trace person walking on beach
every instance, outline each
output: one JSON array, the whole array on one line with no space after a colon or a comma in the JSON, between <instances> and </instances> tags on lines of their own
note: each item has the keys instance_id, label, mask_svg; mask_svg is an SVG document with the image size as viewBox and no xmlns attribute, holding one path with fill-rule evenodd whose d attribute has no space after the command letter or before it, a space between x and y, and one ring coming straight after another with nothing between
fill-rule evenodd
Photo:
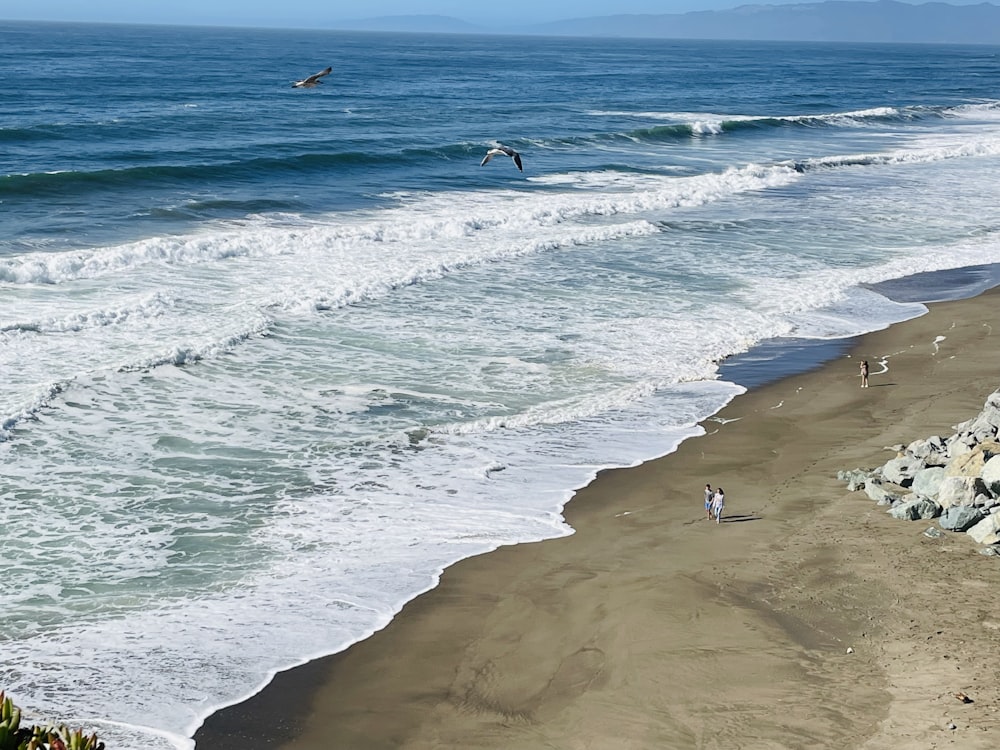
<instances>
[{"instance_id":1,"label":"person walking on beach","mask_svg":"<svg viewBox=\"0 0 1000 750\"><path fill-rule=\"evenodd\" d=\"M719 486L714 495L711 504L711 514L715 517L717 524L721 523L721 518L725 503L725 498L723 489Z\"/></svg>"},{"instance_id":2,"label":"person walking on beach","mask_svg":"<svg viewBox=\"0 0 1000 750\"><path fill-rule=\"evenodd\" d=\"M712 502L715 494L710 485L706 483L704 493L704 506L707 519L711 521L712 515L712 510L711 512Z\"/></svg>"},{"instance_id":3,"label":"person walking on beach","mask_svg":"<svg viewBox=\"0 0 1000 750\"><path fill-rule=\"evenodd\" d=\"M869 383L868 379L869 373L869 364L867 360L863 360L860 364L861 383L861 387L865 388L869 387Z\"/></svg>"}]
</instances>

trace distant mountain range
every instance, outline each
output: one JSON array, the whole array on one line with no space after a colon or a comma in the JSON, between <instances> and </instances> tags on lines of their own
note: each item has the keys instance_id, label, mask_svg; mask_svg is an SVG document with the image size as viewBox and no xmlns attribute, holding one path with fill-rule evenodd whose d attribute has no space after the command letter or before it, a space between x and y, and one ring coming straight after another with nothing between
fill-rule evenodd
<instances>
[{"instance_id":1,"label":"distant mountain range","mask_svg":"<svg viewBox=\"0 0 1000 750\"><path fill-rule=\"evenodd\" d=\"M455 18L443 16L396 16L332 23L338 29L432 33L494 33L566 36L799 41L1000 44L1000 6L985 2L975 5L955 5L933 2L917 5L891 0L827 0L823 2L777 5L744 5L728 10L691 12L680 14L628 14L572 19L541 24L501 28L480 26Z\"/></svg>"}]
</instances>

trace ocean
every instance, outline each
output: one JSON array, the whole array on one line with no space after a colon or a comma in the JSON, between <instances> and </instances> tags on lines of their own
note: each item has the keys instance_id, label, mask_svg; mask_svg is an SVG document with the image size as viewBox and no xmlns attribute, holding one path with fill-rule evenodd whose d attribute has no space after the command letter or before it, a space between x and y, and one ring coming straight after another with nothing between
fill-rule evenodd
<instances>
[{"instance_id":1,"label":"ocean","mask_svg":"<svg viewBox=\"0 0 1000 750\"><path fill-rule=\"evenodd\" d=\"M1000 281L1000 47L863 45L371 34L313 31L0 23L0 561L0 686L33 715L94 730L116 750L186 748L206 715L257 692L275 672L345 648L382 627L453 562L505 545L572 534L561 513L565 503L603 467L629 466L670 452L747 386L787 371L801 347L828 345L924 313L924 302L974 293ZM334 72L314 89L293 89L290 82L331 66ZM524 173L505 155L479 165L498 142L520 151ZM685 501L699 514L700 486ZM876 376L892 358L871 363Z\"/></svg>"}]
</instances>

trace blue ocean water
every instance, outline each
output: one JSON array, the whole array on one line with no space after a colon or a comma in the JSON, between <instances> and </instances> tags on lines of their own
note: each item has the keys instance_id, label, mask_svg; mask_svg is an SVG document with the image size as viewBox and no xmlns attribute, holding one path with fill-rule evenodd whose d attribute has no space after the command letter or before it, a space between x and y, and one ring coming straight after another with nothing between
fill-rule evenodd
<instances>
[{"instance_id":1,"label":"blue ocean water","mask_svg":"<svg viewBox=\"0 0 1000 750\"><path fill-rule=\"evenodd\" d=\"M1000 48L605 40L0 23L0 457L0 552L6 579L0 591L0 685L36 715L94 728L117 749L184 748L206 715L257 691L276 671L343 648L379 628L454 561L501 545L569 534L560 512L572 493L603 467L629 465L670 451L743 388L720 376L720 362L770 341L840 339L918 315L941 293L922 273L1000 263ZM290 82L331 65L334 73L314 90L292 89ZM506 157L479 162L500 141L523 154L523 174ZM979 274L964 271L955 285L975 284Z\"/></svg>"}]
</instances>

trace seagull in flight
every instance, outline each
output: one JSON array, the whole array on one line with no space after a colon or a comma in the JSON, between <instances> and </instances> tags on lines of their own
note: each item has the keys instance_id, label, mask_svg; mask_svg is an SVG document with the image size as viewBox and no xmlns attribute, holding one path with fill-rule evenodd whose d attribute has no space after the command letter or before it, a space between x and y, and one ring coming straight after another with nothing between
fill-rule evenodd
<instances>
[{"instance_id":1,"label":"seagull in flight","mask_svg":"<svg viewBox=\"0 0 1000 750\"><path fill-rule=\"evenodd\" d=\"M504 155L511 157L518 170L523 172L522 161L519 153L510 147L501 145L497 147L489 149L486 155L481 162L481 166L486 165L493 156Z\"/></svg>"},{"instance_id":2,"label":"seagull in flight","mask_svg":"<svg viewBox=\"0 0 1000 750\"><path fill-rule=\"evenodd\" d=\"M308 77L292 83L292 87L299 88L310 88L314 87L320 83L322 83L321 78L332 73L332 67L328 67L323 70Z\"/></svg>"}]
</instances>

